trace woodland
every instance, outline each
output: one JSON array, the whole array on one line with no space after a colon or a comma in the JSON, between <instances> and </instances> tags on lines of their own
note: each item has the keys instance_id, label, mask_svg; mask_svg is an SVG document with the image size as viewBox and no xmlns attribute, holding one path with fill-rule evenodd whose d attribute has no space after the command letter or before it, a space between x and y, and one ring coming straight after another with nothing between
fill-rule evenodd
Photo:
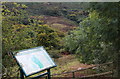
<instances>
[{"instance_id":1,"label":"woodland","mask_svg":"<svg viewBox=\"0 0 120 79\"><path fill-rule=\"evenodd\" d=\"M120 77L120 45L120 28L119 19L120 9L119 11L120 3L118 2L105 2L107 3L101 2L48 2L2 2L2 56L2 63L7 69L7 74L3 76L7 79L11 78L9 77L14 77L18 74L14 72L18 69L16 62L12 57L11 54L12 51L27 49L40 46L44 46L44 47L50 55L52 58L57 59L65 55L74 55L77 60L81 63L90 65L91 64L101 64L109 62L113 62L113 68L114 76L116 77Z\"/></svg>"}]
</instances>

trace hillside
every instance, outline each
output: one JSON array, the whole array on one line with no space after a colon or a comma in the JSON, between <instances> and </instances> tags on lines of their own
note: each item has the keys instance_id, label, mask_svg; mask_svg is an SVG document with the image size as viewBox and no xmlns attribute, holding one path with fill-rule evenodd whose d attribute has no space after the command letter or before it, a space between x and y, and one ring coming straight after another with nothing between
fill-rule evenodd
<instances>
[{"instance_id":1,"label":"hillside","mask_svg":"<svg viewBox=\"0 0 120 79\"><path fill-rule=\"evenodd\" d=\"M62 2L58 2L54 3L55 2L34 2L30 3L24 2L21 3L20 1L20 4L26 4L24 5L28 6L27 11L30 15L36 16L37 14L37 16L44 15L59 16L61 16L65 15L65 16L69 14L69 12L72 12L74 10L78 11L82 11L87 8L88 8L89 4L90 3L83 3L73 2L75 3L71 2L64 2L66 3Z\"/></svg>"},{"instance_id":2,"label":"hillside","mask_svg":"<svg viewBox=\"0 0 120 79\"><path fill-rule=\"evenodd\" d=\"M64 17L56 16L58 17L52 16L47 16L43 15L45 16L38 16L40 17L36 16L32 16L30 17L41 21L42 21L46 24L55 29L56 30L60 31L65 32L72 30L75 28L76 28L77 25L72 21Z\"/></svg>"},{"instance_id":3,"label":"hillside","mask_svg":"<svg viewBox=\"0 0 120 79\"><path fill-rule=\"evenodd\" d=\"M65 73L70 72L71 74L61 76L61 74L59 77L67 77L71 77L71 75L78 77L89 75L89 73L94 76L94 72L100 74L105 75L109 77L119 77L120 71L120 65L118 65L118 61L120 52L120 27L118 27L119 23L118 17L119 13L118 6L120 6L118 3L90 3L76 2L78 3L70 2L66 3L60 2L57 3L53 2L29 2L31 3L26 2L22 3L22 2L18 3L14 2L2 2L2 12L1 10L2 16L2 57L3 63L2 61L3 66L7 69L7 72L3 73L3 79L7 79L16 78L20 75L18 71L19 67L17 64L16 60L14 60L12 54L10 53L16 51L21 50L28 49L36 47L43 46L49 54L54 60L57 65L58 66L52 69L51 70L51 74L56 74ZM108 65L103 66L104 63L108 63L109 62L113 62L110 67L110 65L106 64ZM81 72L75 73L72 71L77 70L83 71ZM40 62L44 60L39 60L37 64L35 63L37 65L41 64ZM92 67L92 69L89 69L92 65L97 65L96 67ZM22 60L27 61L26 56L24 59L24 56ZM17 53L13 55L16 55L20 53L21 52L15 52ZM36 68L33 65L33 69ZM38 69L41 69L40 65ZM88 68L88 70L84 69ZM37 75L33 75L31 76L35 76ZM27 62L30 64L32 63ZM107 73L110 72L110 74ZM57 75L55 75L57 78ZM101 75L96 75L99 76Z\"/></svg>"}]
</instances>

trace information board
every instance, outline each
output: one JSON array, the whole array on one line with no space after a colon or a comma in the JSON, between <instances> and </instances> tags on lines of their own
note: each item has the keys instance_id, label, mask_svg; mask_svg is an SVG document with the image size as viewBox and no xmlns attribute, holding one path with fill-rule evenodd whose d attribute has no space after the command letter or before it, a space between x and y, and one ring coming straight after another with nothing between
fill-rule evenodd
<instances>
[{"instance_id":1,"label":"information board","mask_svg":"<svg viewBox=\"0 0 120 79\"><path fill-rule=\"evenodd\" d=\"M56 65L46 51L43 47L38 47L34 48L25 50L18 51L18 52L15 56L16 59L18 63L23 70L23 72L24 72L26 76L32 75L33 74L44 70L52 67L55 67Z\"/></svg>"}]
</instances>

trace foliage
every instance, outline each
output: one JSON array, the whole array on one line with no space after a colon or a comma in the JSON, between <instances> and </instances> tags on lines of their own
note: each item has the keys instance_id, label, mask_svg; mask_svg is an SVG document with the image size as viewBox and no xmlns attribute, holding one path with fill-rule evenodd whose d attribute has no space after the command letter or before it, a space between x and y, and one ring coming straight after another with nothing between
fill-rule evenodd
<instances>
[{"instance_id":1,"label":"foliage","mask_svg":"<svg viewBox=\"0 0 120 79\"><path fill-rule=\"evenodd\" d=\"M2 15L5 16L14 16L23 15L21 14L25 13L25 8L26 10L27 6L23 4L19 4L14 2L3 2L2 5Z\"/></svg>"},{"instance_id":2,"label":"foliage","mask_svg":"<svg viewBox=\"0 0 120 79\"><path fill-rule=\"evenodd\" d=\"M113 53L108 56L113 56L114 68L115 72L114 76L119 77L120 77L120 67L119 69L120 65L119 59L120 53L120 35L119 37L120 33L119 21L119 17L120 9L119 11L120 3L118 2L116 2L111 3L95 3L91 4L92 10L94 9L95 10L98 12L101 18L104 18L104 21L101 23L101 28L103 29L100 29L99 33L102 33L102 37L100 38L102 38L104 43L108 45L111 45L112 49L113 50L115 51L111 51L109 52ZM107 21L107 24L103 26L102 25L103 24L105 24L106 22ZM108 48L108 50L111 50L111 48ZM102 7L99 7L100 6Z\"/></svg>"},{"instance_id":3,"label":"foliage","mask_svg":"<svg viewBox=\"0 0 120 79\"><path fill-rule=\"evenodd\" d=\"M101 7L103 8L103 12L100 11L102 10L97 9L97 10L93 8L93 9L87 18L82 21L79 28L71 32L70 35L66 36L65 41L66 39L65 45L67 50L71 52L75 52L80 60L81 58L82 60L82 62L87 63L104 63L109 61L113 61L116 55L116 54L114 53L119 52L119 40L118 42L119 36L119 28L117 24L118 24L117 15L118 17L117 12L110 17L110 12L114 9L117 9L116 4L116 3L105 3L100 5L105 6L106 6L106 7ZM107 6L108 5L114 5L114 8L107 7ZM106 11L108 12L102 13L104 12L106 8L109 9ZM116 11L118 10L114 10ZM105 15L106 13L106 17Z\"/></svg>"},{"instance_id":4,"label":"foliage","mask_svg":"<svg viewBox=\"0 0 120 79\"><path fill-rule=\"evenodd\" d=\"M64 3L58 2L57 3L49 2L38 3L34 2L35 3L22 3L28 6L27 11L28 11L30 15L35 15L40 16L40 15L55 16L62 16L67 18L73 21L77 24L79 24L79 22L81 22L83 18L87 17L89 13L87 10L85 12L85 9L89 8L88 7L89 3L81 3L73 2L75 3L68 2Z\"/></svg>"},{"instance_id":5,"label":"foliage","mask_svg":"<svg viewBox=\"0 0 120 79\"><path fill-rule=\"evenodd\" d=\"M38 16L43 15L56 16L61 16L61 10L60 12L61 8L60 10L60 4L58 3L48 3L50 2L46 3L48 2L44 3L39 3L33 2L35 3L21 3L27 5L28 7L27 11L28 11L30 15L37 15Z\"/></svg>"},{"instance_id":6,"label":"foliage","mask_svg":"<svg viewBox=\"0 0 120 79\"><path fill-rule=\"evenodd\" d=\"M36 43L35 39L36 37L35 34L37 34L33 31L31 30L33 29L29 28L31 26L19 25L14 25L10 26L11 25L7 26L6 25L7 28L5 28L5 26L3 23L4 27L3 30L6 32L3 32L3 51L6 52L12 50L18 50L27 48L34 47L36 46L35 41ZM10 30L8 32L5 30ZM3 53L3 57L4 55L6 53ZM7 29L9 27L10 29ZM12 29L10 28L14 28Z\"/></svg>"},{"instance_id":7,"label":"foliage","mask_svg":"<svg viewBox=\"0 0 120 79\"><path fill-rule=\"evenodd\" d=\"M59 48L59 44L60 38L58 35L58 33L47 25L40 25L36 26L39 27L35 30L37 31L37 36L38 46L43 46L53 48Z\"/></svg>"},{"instance_id":8,"label":"foliage","mask_svg":"<svg viewBox=\"0 0 120 79\"><path fill-rule=\"evenodd\" d=\"M60 45L60 38L62 37L61 34L60 34L48 25L45 25L42 21L30 18L29 17L29 16L23 7L25 7L21 4L15 3L3 3L2 14L3 17L2 22L2 29L3 33L2 40L2 52L3 64L9 71L7 76L9 77L14 69L12 71L11 68L12 67L16 65L16 63L11 56L10 53L11 52L18 50L26 49L34 47L41 46L48 47L49 49L56 48L54 49L59 49ZM5 10L9 10L9 13L5 11ZM14 12L18 9L19 9L18 12ZM15 11L12 10L15 9ZM17 7L18 6L20 7Z\"/></svg>"},{"instance_id":9,"label":"foliage","mask_svg":"<svg viewBox=\"0 0 120 79\"><path fill-rule=\"evenodd\" d=\"M82 62L87 63L104 63L109 61L113 61L114 63L115 76L119 77L120 70L119 66L119 62L120 50L120 39L119 35L120 33L119 20L118 22L119 13L118 6L119 8L119 3L91 3L90 8L91 6L91 8L89 16L80 23L80 27L72 32L71 33L70 35L65 38L67 40L65 44L67 46L67 50L74 52L72 51L74 51L79 59L81 60L82 58ZM68 43L68 40L72 40L70 41ZM113 12L115 13L112 13Z\"/></svg>"},{"instance_id":10,"label":"foliage","mask_svg":"<svg viewBox=\"0 0 120 79\"><path fill-rule=\"evenodd\" d=\"M79 60L85 63L91 64L92 63L98 64L99 63L103 63L114 60L114 62L117 62L120 51L120 36L119 38L120 33L119 20L118 22L119 12L118 7L120 6L119 3L90 3L90 6L89 11L84 9L89 7L87 6L89 3L60 3L23 3L7 2L3 2L2 5L2 27L3 35L2 39L3 51L2 49L3 55L3 64L10 70L11 67L15 65L16 64L12 62L14 62L10 56L8 56L8 53L12 51L18 50L35 47L38 46L43 46L47 48L51 55L52 56L56 58L59 57L59 52L64 51L65 46L65 50L70 52L71 53L75 53ZM65 42L60 40L64 37L64 36L63 32L59 32L54 29L39 19L30 18L29 19L30 15L42 15L57 16L61 16L66 17L71 20L77 23L79 23L80 26L76 29L68 33L68 35L64 38ZM119 68L119 64L116 68L116 69ZM60 45L64 43L64 46ZM58 26L57 24L54 26Z\"/></svg>"},{"instance_id":11,"label":"foliage","mask_svg":"<svg viewBox=\"0 0 120 79\"><path fill-rule=\"evenodd\" d=\"M61 57L60 52L61 51L54 49L50 49L52 50L48 50L49 53L51 57L56 59Z\"/></svg>"}]
</instances>

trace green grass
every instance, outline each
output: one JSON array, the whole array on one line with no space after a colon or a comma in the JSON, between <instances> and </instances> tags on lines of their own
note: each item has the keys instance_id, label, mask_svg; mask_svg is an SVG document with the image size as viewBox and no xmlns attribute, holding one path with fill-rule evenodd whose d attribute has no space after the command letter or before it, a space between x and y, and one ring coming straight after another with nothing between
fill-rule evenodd
<instances>
[{"instance_id":1,"label":"green grass","mask_svg":"<svg viewBox=\"0 0 120 79\"><path fill-rule=\"evenodd\" d=\"M53 60L56 62L57 65L58 66L52 69L51 70L51 74L60 74L64 72L69 72L75 70L76 70L80 67L84 67L85 68L91 65L86 65L79 62L77 58L76 59L75 55L67 55L62 57L58 59ZM91 74L96 72L91 69L88 70L87 70L79 72L75 72L76 76L85 75ZM63 76L68 77L72 77L72 73L69 74L57 75L54 77L65 77Z\"/></svg>"},{"instance_id":2,"label":"green grass","mask_svg":"<svg viewBox=\"0 0 120 79\"><path fill-rule=\"evenodd\" d=\"M59 74L65 72L71 71L73 65L74 66L79 64L79 62L75 57L74 55L67 55L69 56L58 58L60 59L55 59L54 61L56 62L57 66L58 67L56 67L52 69L51 68L51 73L54 74Z\"/></svg>"}]
</instances>

